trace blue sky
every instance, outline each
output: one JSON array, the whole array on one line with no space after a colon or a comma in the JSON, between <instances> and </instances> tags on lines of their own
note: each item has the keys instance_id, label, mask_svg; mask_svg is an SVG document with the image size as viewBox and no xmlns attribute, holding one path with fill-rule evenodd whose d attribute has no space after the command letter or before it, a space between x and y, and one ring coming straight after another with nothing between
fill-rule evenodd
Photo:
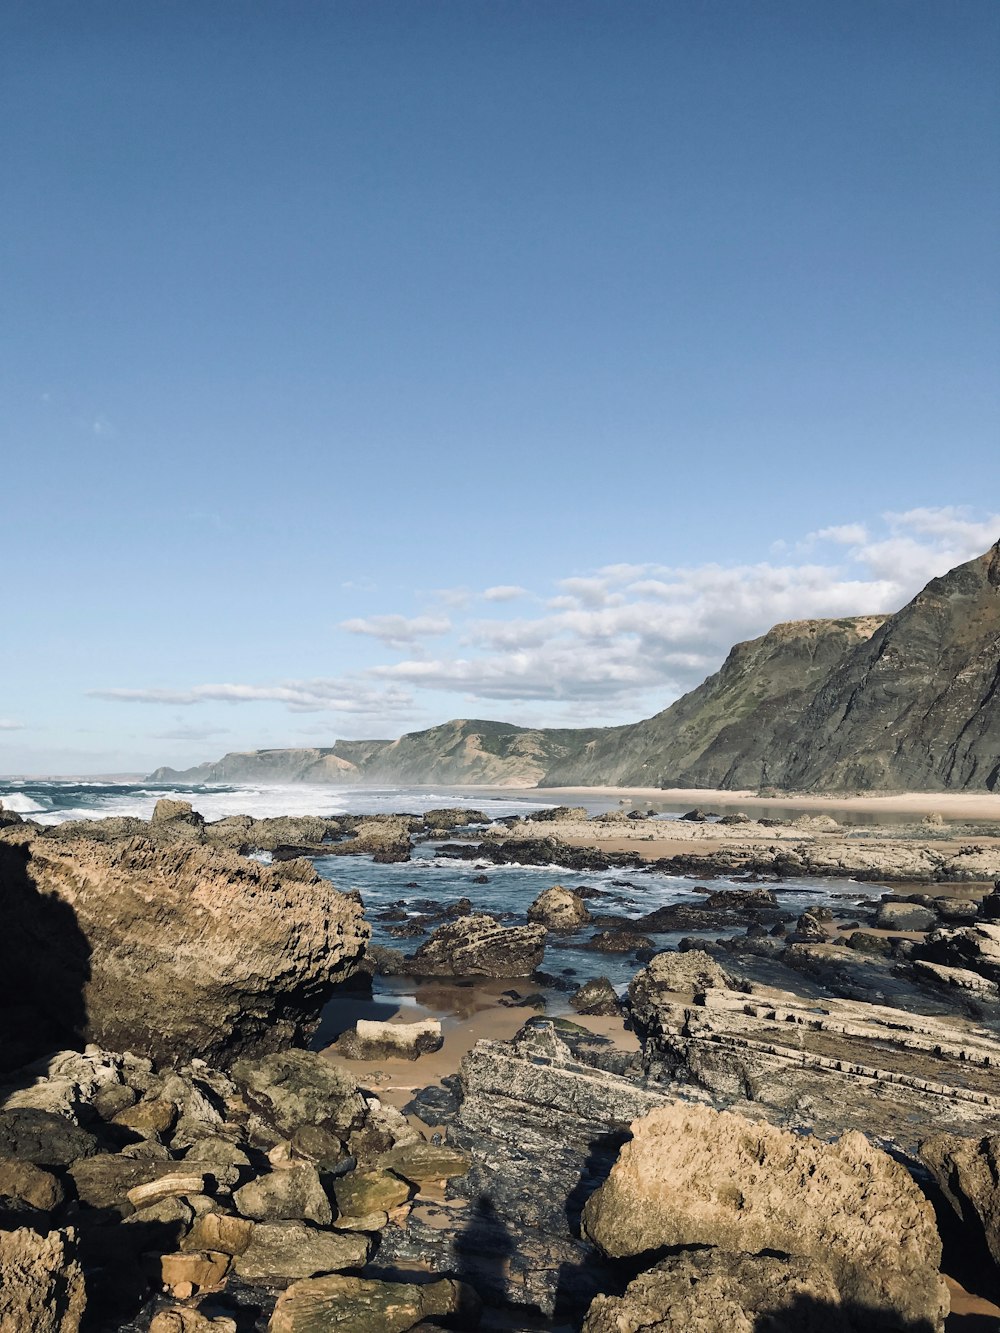
<instances>
[{"instance_id":1,"label":"blue sky","mask_svg":"<svg viewBox=\"0 0 1000 1333\"><path fill-rule=\"evenodd\" d=\"M567 724L622 721L656 710L716 666L732 641L796 616L896 608L927 578L999 537L1000 195L1000 8L995 3L555 0L415 0L265 3L13 3L0 12L3 465L1 546L6 592L0 660L0 772L109 772L200 760L233 748L391 734L460 715Z\"/></svg>"}]
</instances>

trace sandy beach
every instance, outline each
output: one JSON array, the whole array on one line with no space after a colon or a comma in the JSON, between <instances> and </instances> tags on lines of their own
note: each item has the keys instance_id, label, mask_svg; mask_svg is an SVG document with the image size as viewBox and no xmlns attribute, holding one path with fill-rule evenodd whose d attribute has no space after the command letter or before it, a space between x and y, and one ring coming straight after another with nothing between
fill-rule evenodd
<instances>
[{"instance_id":1,"label":"sandy beach","mask_svg":"<svg viewBox=\"0 0 1000 1333\"><path fill-rule=\"evenodd\" d=\"M814 814L829 813L835 817L846 812L870 815L875 821L883 817L913 816L916 820L930 814L939 814L946 820L956 822L1000 820L1000 793L978 792L901 792L889 794L782 794L766 797L749 790L617 787L569 787L565 788L516 788L527 797L565 804L588 804L598 801L606 802L609 809L620 802L666 808L700 808L724 813L740 810L760 814L792 810ZM489 788L510 795L515 789Z\"/></svg>"}]
</instances>

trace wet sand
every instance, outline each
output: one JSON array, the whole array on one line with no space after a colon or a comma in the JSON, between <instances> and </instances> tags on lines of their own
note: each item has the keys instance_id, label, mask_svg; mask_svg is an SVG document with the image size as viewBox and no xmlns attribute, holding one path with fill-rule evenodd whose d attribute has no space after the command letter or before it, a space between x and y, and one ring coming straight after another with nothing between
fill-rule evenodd
<instances>
[{"instance_id":1,"label":"wet sand","mask_svg":"<svg viewBox=\"0 0 1000 1333\"><path fill-rule=\"evenodd\" d=\"M541 993L527 980L518 981L482 979L469 986L446 981L417 983L399 978L399 997L414 996L417 1004L401 1003L394 1013L380 1015L386 1022L411 1023L428 1017L441 1019L443 1044L439 1051L422 1055L413 1061L393 1057L369 1061L346 1059L339 1055L334 1045L326 1047L324 1051L351 1072L363 1087L402 1110L417 1090L437 1083L457 1072L463 1056L480 1040L510 1040L531 1016L545 1016L545 1009L520 1005L508 1007L500 1003L505 991L517 990L520 994ZM558 1014L601 1036L607 1037L622 1049L639 1050L639 1042L620 1017L603 1017Z\"/></svg>"}]
</instances>

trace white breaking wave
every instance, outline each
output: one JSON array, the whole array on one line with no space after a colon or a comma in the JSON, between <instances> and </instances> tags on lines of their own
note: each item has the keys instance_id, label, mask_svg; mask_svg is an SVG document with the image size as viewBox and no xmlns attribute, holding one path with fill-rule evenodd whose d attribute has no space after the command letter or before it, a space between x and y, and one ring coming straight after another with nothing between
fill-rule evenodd
<instances>
[{"instance_id":1,"label":"white breaking wave","mask_svg":"<svg viewBox=\"0 0 1000 1333\"><path fill-rule=\"evenodd\" d=\"M129 816L149 820L158 799L169 798L188 801L208 822L239 814L260 818L283 816L370 814L405 811L417 814L441 805L483 808L491 820L507 814L524 812L544 802L491 797L467 789L461 792L394 787L372 788L331 786L327 784L245 785L225 784L197 786L178 784L159 787L130 783L51 782L51 796L45 804L11 788L16 784L0 784L0 799L6 808L50 826L69 821ZM32 783L35 795L50 784Z\"/></svg>"},{"instance_id":2,"label":"white breaking wave","mask_svg":"<svg viewBox=\"0 0 1000 1333\"><path fill-rule=\"evenodd\" d=\"M6 810L15 812L19 814L32 814L47 812L47 807L22 794L15 792L2 792L0 796L0 802Z\"/></svg>"}]
</instances>

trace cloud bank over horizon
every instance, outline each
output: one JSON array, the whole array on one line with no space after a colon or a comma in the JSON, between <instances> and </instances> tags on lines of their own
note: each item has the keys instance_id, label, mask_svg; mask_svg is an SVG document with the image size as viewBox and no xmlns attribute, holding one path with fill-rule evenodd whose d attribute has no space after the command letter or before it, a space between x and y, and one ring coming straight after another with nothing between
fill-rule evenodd
<instances>
[{"instance_id":1,"label":"cloud bank over horizon","mask_svg":"<svg viewBox=\"0 0 1000 1333\"><path fill-rule=\"evenodd\" d=\"M886 512L875 522L848 521L770 544L770 559L742 564L613 564L566 576L537 591L510 583L482 590L442 589L426 596L437 605L414 614L387 611L338 623L340 632L401 655L398 660L375 660L330 678L122 687L107 685L88 691L91 697L116 703L181 707L277 703L293 714L328 714L338 737L398 734L459 716L491 716L526 725L598 725L626 721L660 710L719 667L734 643L757 636L781 621L895 612L934 577L984 552L1000 537L1000 513L981 514L963 505ZM195 739L197 729L179 725L155 735L180 742ZM328 728L318 717L316 734Z\"/></svg>"}]
</instances>

